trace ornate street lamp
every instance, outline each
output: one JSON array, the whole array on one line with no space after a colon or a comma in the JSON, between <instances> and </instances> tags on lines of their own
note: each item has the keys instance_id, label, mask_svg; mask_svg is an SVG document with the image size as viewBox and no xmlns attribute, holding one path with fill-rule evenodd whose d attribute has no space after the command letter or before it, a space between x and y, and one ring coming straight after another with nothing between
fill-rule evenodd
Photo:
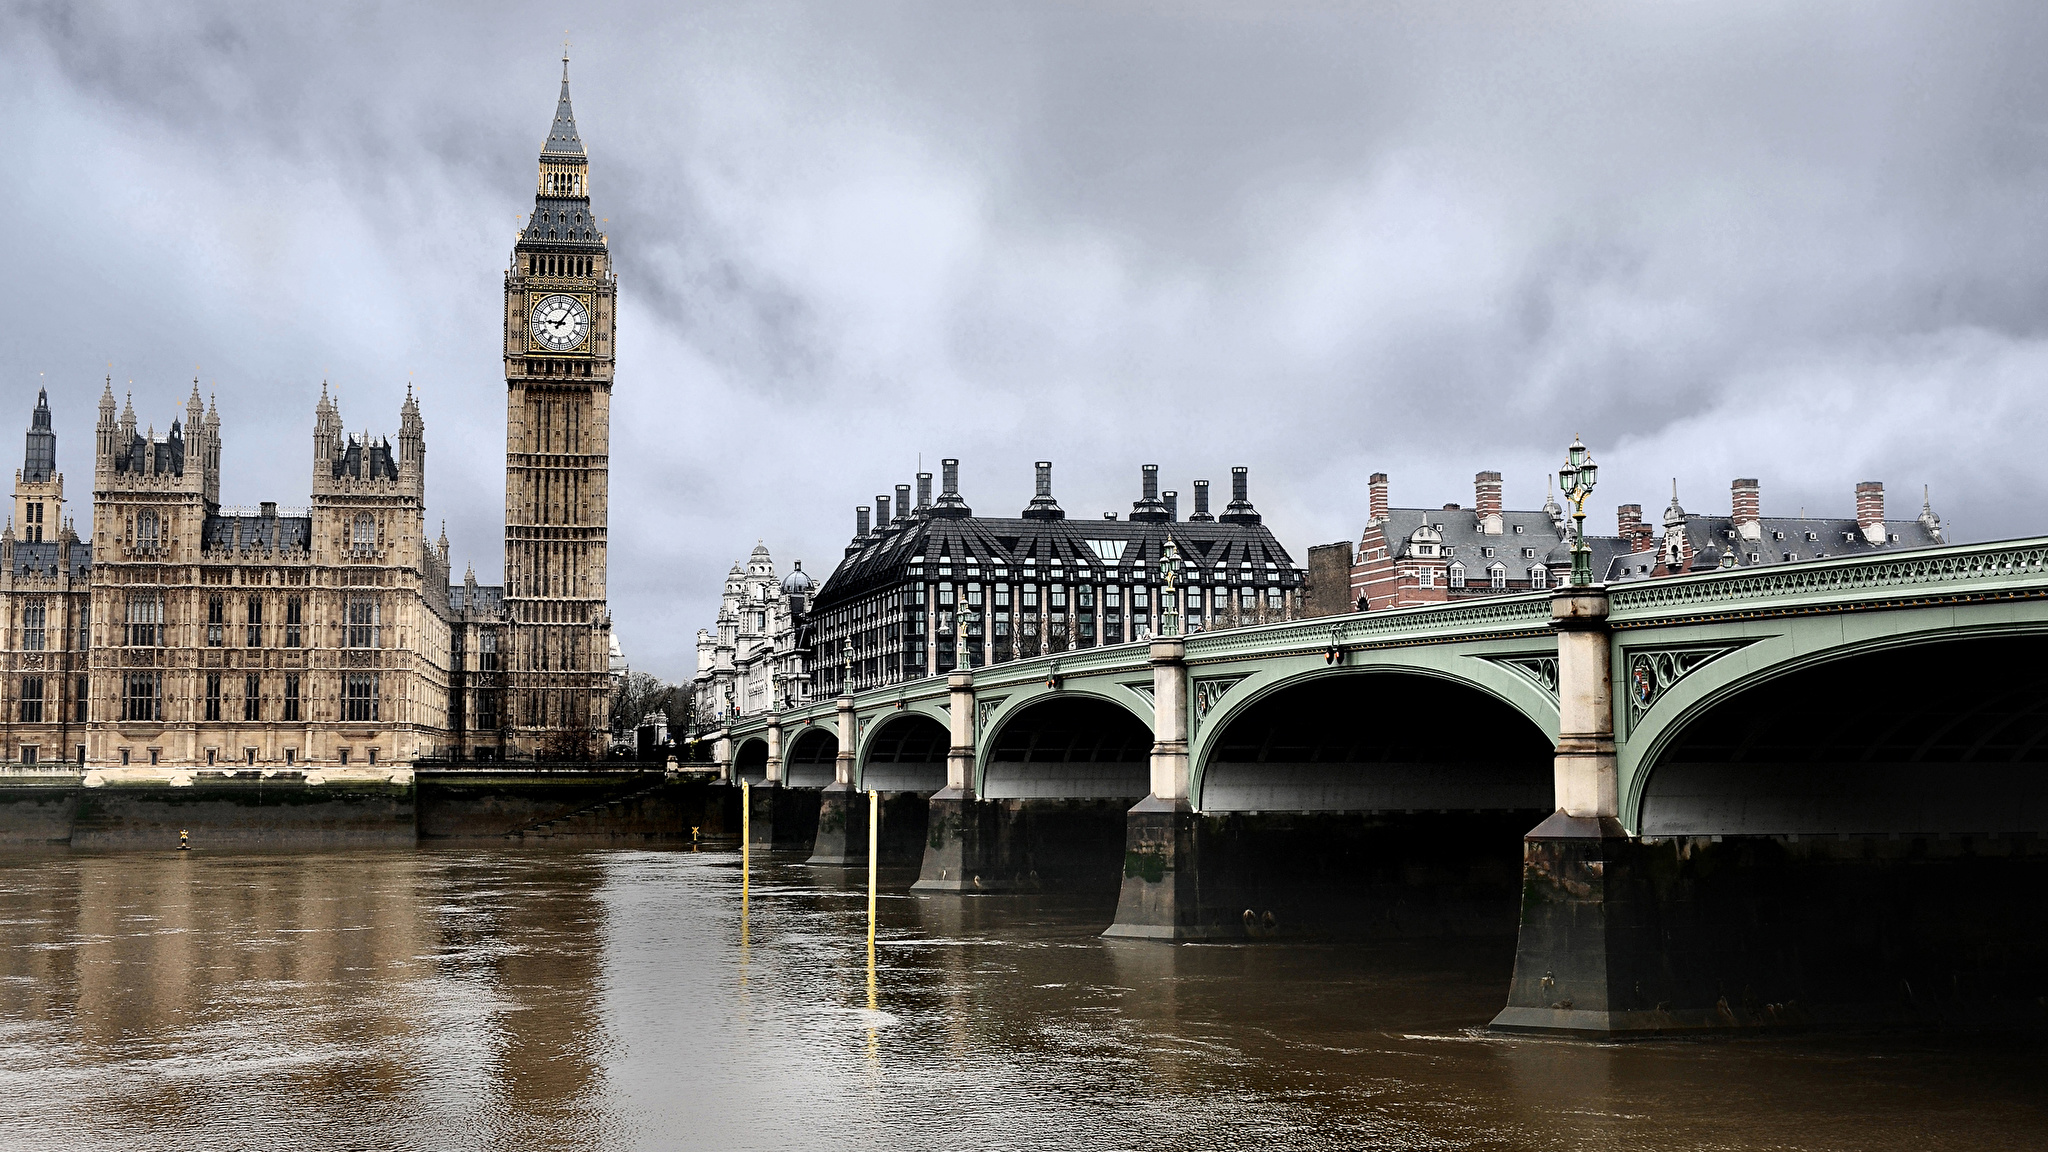
<instances>
[{"instance_id":1,"label":"ornate street lamp","mask_svg":"<svg viewBox=\"0 0 2048 1152\"><path fill-rule=\"evenodd\" d=\"M1169 637L1180 635L1180 618L1176 583L1181 566L1177 548L1173 540L1169 537L1163 547L1159 568L1162 576L1160 635Z\"/></svg>"},{"instance_id":2,"label":"ornate street lamp","mask_svg":"<svg viewBox=\"0 0 2048 1152\"><path fill-rule=\"evenodd\" d=\"M955 613L956 632L955 669L972 668L969 628L971 622L979 619L979 615L964 606Z\"/></svg>"},{"instance_id":3,"label":"ornate street lamp","mask_svg":"<svg viewBox=\"0 0 2048 1152\"><path fill-rule=\"evenodd\" d=\"M854 646L850 638L843 639L841 651L843 666L841 692L852 690Z\"/></svg>"},{"instance_id":4,"label":"ornate street lamp","mask_svg":"<svg viewBox=\"0 0 2048 1152\"><path fill-rule=\"evenodd\" d=\"M1591 553L1585 542L1583 525L1585 501L1590 495L1597 481L1597 466L1577 436L1569 450L1566 465L1558 471L1559 490L1573 508L1572 583L1575 587L1591 585Z\"/></svg>"}]
</instances>

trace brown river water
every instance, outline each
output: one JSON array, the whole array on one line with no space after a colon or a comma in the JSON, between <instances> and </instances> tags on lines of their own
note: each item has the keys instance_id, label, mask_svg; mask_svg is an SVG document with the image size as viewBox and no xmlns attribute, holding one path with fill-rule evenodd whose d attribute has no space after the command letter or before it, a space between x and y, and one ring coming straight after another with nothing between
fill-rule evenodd
<instances>
[{"instance_id":1,"label":"brown river water","mask_svg":"<svg viewBox=\"0 0 2048 1152\"><path fill-rule=\"evenodd\" d=\"M1505 997L1512 940L1374 946L1294 940L1184 947L1100 940L1114 897L909 895L909 873L883 873L871 966L865 876L757 856L744 886L735 852L418 851L255 855L73 854L0 857L0 1147L11 1149L1115 1149L2048 1149L2048 1041L2015 1035L1839 1033L1602 1045L1492 1036L1481 1029Z\"/></svg>"}]
</instances>

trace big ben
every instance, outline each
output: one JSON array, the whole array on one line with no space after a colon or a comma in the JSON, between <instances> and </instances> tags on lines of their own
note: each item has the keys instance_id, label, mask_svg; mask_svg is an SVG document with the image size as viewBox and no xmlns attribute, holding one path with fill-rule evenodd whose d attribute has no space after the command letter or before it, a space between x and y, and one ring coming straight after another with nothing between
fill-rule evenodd
<instances>
[{"instance_id":1,"label":"big ben","mask_svg":"<svg viewBox=\"0 0 2048 1152\"><path fill-rule=\"evenodd\" d=\"M505 281L505 359L507 414L504 609L510 629L504 681L509 744L521 753L548 758L580 758L600 751L608 717L610 625L606 593L609 407L613 385L616 285L605 237L592 213L587 156L573 119L566 55L558 106L539 158L534 210L513 250Z\"/></svg>"}]
</instances>

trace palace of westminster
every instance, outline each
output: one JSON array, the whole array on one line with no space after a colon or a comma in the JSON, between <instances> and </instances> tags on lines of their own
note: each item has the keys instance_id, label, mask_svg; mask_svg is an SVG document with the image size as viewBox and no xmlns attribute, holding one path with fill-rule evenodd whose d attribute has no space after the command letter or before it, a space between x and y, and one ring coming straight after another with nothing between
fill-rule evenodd
<instances>
[{"instance_id":1,"label":"palace of westminster","mask_svg":"<svg viewBox=\"0 0 2048 1152\"><path fill-rule=\"evenodd\" d=\"M221 420L196 387L164 437L139 429L131 401L119 411L108 379L95 430L91 524L82 538L67 517L47 395L38 396L0 554L0 692L4 697L0 760L69 760L96 767L235 764L315 769L435 760L582 759L603 749L612 647L606 592L608 442L616 293L610 253L589 204L587 157L573 120L565 61L558 107L540 156L535 208L504 273L504 363L507 393L504 586L453 583L447 538L426 538L426 428L410 389L400 409L397 443L348 434L325 386L313 416L310 507L233 509L220 506Z\"/></svg>"}]
</instances>

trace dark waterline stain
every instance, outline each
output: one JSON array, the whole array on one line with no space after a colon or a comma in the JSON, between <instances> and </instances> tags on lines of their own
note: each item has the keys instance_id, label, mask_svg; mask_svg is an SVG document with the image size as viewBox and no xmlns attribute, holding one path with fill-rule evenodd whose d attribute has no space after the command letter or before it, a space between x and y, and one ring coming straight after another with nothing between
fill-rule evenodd
<instances>
[{"instance_id":1,"label":"dark waterline stain","mask_svg":"<svg viewBox=\"0 0 2048 1152\"><path fill-rule=\"evenodd\" d=\"M1297 940L1179 947L1100 938L1114 895L910 896L910 874L885 873L871 965L863 873L808 868L790 857L756 859L744 893L735 853L426 851L283 854L48 855L0 859L0 1146L15 1148L937 1149L990 1148L1959 1149L2048 1147L2048 1044L2013 1036L1838 1034L1605 1045L1490 1036L1481 1030L1504 996L1513 940L1359 945Z\"/></svg>"}]
</instances>

